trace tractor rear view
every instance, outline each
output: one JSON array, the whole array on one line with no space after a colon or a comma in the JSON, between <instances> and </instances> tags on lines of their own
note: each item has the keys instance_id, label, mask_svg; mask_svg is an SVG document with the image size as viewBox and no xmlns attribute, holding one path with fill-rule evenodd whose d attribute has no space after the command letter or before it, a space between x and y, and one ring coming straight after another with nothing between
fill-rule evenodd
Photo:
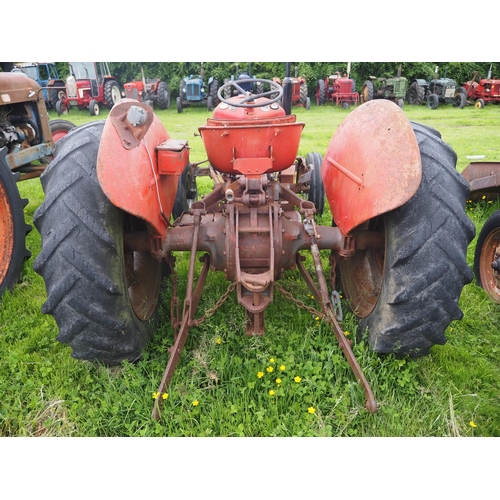
<instances>
[{"instance_id":1,"label":"tractor rear view","mask_svg":"<svg viewBox=\"0 0 500 500\"><path fill-rule=\"evenodd\" d=\"M34 267L44 278L48 295L42 311L54 316L59 329L58 340L71 346L74 358L113 364L140 358L157 322L163 276L172 278L171 315L173 342L151 415L162 419L162 398L172 380L190 330L209 318L232 292L247 315L241 334L264 335L266 311L278 292L299 307L305 306L280 281L286 271L298 270L318 304L314 310L329 326L362 389L369 412L377 411L376 399L340 325L335 276L340 276L343 293L360 322L360 332L368 332L368 343L375 352L415 356L427 355L433 345L446 343L445 332L450 322L463 317L458 303L463 286L473 278L465 256L476 229L464 210L470 187L456 169L456 155L435 130L409 121L398 106L386 100L367 102L350 113L335 132L323 156L320 152L297 155L304 124L278 104L284 89L268 79L232 80L218 90L220 103L199 130L213 187L201 200L194 201L174 221L172 214L181 175L192 167L187 140L173 140L149 105L125 98L113 107L106 121L86 124L63 140L58 155L41 177L46 198L35 214L35 224L41 235L43 245ZM222 273L229 285L211 311L197 311L209 272ZM183 251L189 260L183 306L177 308L176 254ZM313 184L317 193L325 192L332 214L332 222L321 226L315 218L322 197L304 197ZM248 93L240 85L258 83L273 90L257 94ZM224 98L228 85L238 94Z\"/></svg>"},{"instance_id":2,"label":"tractor rear view","mask_svg":"<svg viewBox=\"0 0 500 500\"><path fill-rule=\"evenodd\" d=\"M141 67L142 76L141 80L124 83L124 97L134 99L148 104L153 107L155 105L160 109L164 110L170 108L170 91L167 83L159 78L146 78Z\"/></svg>"},{"instance_id":3,"label":"tractor rear view","mask_svg":"<svg viewBox=\"0 0 500 500\"><path fill-rule=\"evenodd\" d=\"M295 70L295 77L290 77L291 91L291 103L292 105L304 107L306 110L310 110L310 97L308 96L308 92L307 79L303 76L298 76L298 68L296 65ZM272 80L281 85L282 83L281 79L276 77Z\"/></svg>"},{"instance_id":4,"label":"tractor rear view","mask_svg":"<svg viewBox=\"0 0 500 500\"><path fill-rule=\"evenodd\" d=\"M19 181L40 176L55 153L57 141L69 133L74 126L71 122L64 120L49 121L42 88L32 79L21 73L0 72L0 236L0 298L5 290L10 289L19 281L24 262L31 255L26 246L26 235L32 229L24 221L24 208L29 200L21 198L17 185Z\"/></svg>"}]
</instances>

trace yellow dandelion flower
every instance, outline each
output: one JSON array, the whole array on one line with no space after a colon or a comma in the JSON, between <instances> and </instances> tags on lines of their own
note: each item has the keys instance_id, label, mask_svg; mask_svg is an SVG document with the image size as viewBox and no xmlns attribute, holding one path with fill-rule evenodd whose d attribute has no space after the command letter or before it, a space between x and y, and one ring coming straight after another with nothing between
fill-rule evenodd
<instances>
[{"instance_id":1,"label":"yellow dandelion flower","mask_svg":"<svg viewBox=\"0 0 500 500\"><path fill-rule=\"evenodd\" d=\"M198 400L194 400L192 403L193 406L195 407L199 405L199 401Z\"/></svg>"},{"instance_id":2,"label":"yellow dandelion flower","mask_svg":"<svg viewBox=\"0 0 500 500\"><path fill-rule=\"evenodd\" d=\"M276 382L278 385L281 384L282 381L279 377L278 379L277 377Z\"/></svg>"},{"instance_id":3,"label":"yellow dandelion flower","mask_svg":"<svg viewBox=\"0 0 500 500\"><path fill-rule=\"evenodd\" d=\"M259 378L262 378L264 375L265 374L261 371L260 370L257 374L258 379Z\"/></svg>"},{"instance_id":4,"label":"yellow dandelion flower","mask_svg":"<svg viewBox=\"0 0 500 500\"><path fill-rule=\"evenodd\" d=\"M296 383L300 383L302 379L300 378L302 377L296 376L295 375L294 380Z\"/></svg>"},{"instance_id":5,"label":"yellow dandelion flower","mask_svg":"<svg viewBox=\"0 0 500 500\"><path fill-rule=\"evenodd\" d=\"M320 319L319 316L316 316L315 319L317 321L321 320Z\"/></svg>"},{"instance_id":6,"label":"yellow dandelion flower","mask_svg":"<svg viewBox=\"0 0 500 500\"><path fill-rule=\"evenodd\" d=\"M281 365L280 368L281 371L285 371L286 368L285 365Z\"/></svg>"},{"instance_id":7,"label":"yellow dandelion flower","mask_svg":"<svg viewBox=\"0 0 500 500\"><path fill-rule=\"evenodd\" d=\"M344 331L344 335L347 336L349 336L350 332L349 334L349 331Z\"/></svg>"},{"instance_id":8,"label":"yellow dandelion flower","mask_svg":"<svg viewBox=\"0 0 500 500\"><path fill-rule=\"evenodd\" d=\"M163 401L164 400L168 399L169 395L168 393L164 393L162 396Z\"/></svg>"},{"instance_id":9,"label":"yellow dandelion flower","mask_svg":"<svg viewBox=\"0 0 500 500\"><path fill-rule=\"evenodd\" d=\"M216 340L216 344L220 345L222 341L222 340L219 336Z\"/></svg>"},{"instance_id":10,"label":"yellow dandelion flower","mask_svg":"<svg viewBox=\"0 0 500 500\"><path fill-rule=\"evenodd\" d=\"M270 373L274 371L272 370L274 370L272 366L268 366L266 369L268 373L269 372Z\"/></svg>"},{"instance_id":11,"label":"yellow dandelion flower","mask_svg":"<svg viewBox=\"0 0 500 500\"><path fill-rule=\"evenodd\" d=\"M274 363L275 359L274 361L274 358L270 358L269 362L272 363Z\"/></svg>"},{"instance_id":12,"label":"yellow dandelion flower","mask_svg":"<svg viewBox=\"0 0 500 500\"><path fill-rule=\"evenodd\" d=\"M276 393L275 392L274 390L269 390L269 395L272 396Z\"/></svg>"},{"instance_id":13,"label":"yellow dandelion flower","mask_svg":"<svg viewBox=\"0 0 500 500\"><path fill-rule=\"evenodd\" d=\"M308 412L311 414L314 414L316 410L315 409L315 408L311 406L311 407L308 408Z\"/></svg>"},{"instance_id":14,"label":"yellow dandelion flower","mask_svg":"<svg viewBox=\"0 0 500 500\"><path fill-rule=\"evenodd\" d=\"M469 425L474 428L475 428L477 427L477 423L476 425L473 421L470 421Z\"/></svg>"},{"instance_id":15,"label":"yellow dandelion flower","mask_svg":"<svg viewBox=\"0 0 500 500\"><path fill-rule=\"evenodd\" d=\"M485 200L486 198L486 197L484 194L482 197L482 200Z\"/></svg>"},{"instance_id":16,"label":"yellow dandelion flower","mask_svg":"<svg viewBox=\"0 0 500 500\"><path fill-rule=\"evenodd\" d=\"M159 392L154 392L152 396L154 398L152 399L157 399L159 396Z\"/></svg>"}]
</instances>

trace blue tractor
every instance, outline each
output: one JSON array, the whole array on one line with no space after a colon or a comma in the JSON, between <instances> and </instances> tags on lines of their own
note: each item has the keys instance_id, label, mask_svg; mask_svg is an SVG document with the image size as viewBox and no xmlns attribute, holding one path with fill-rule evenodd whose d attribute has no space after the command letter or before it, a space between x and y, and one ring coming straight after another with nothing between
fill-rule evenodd
<instances>
[{"instance_id":1,"label":"blue tractor","mask_svg":"<svg viewBox=\"0 0 500 500\"><path fill-rule=\"evenodd\" d=\"M212 111L213 108L217 106L219 101L217 96L218 88L218 80L211 76L208 80L207 87L204 83L203 70L201 76L192 76L186 77L181 81L179 95L176 100L177 104L177 110L180 114L184 107L188 107L193 103L197 103L206 104L208 111Z\"/></svg>"},{"instance_id":2,"label":"blue tractor","mask_svg":"<svg viewBox=\"0 0 500 500\"><path fill-rule=\"evenodd\" d=\"M55 106L58 100L62 100L66 97L65 86L64 82L60 79L54 63L39 62L17 63L12 71L15 72L21 72L25 74L30 78L36 81L42 89L46 106L55 110Z\"/></svg>"}]
</instances>

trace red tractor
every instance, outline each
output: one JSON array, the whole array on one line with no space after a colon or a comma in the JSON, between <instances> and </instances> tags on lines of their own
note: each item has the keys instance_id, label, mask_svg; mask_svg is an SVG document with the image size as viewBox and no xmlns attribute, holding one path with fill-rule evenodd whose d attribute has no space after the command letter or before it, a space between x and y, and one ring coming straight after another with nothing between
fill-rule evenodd
<instances>
[{"instance_id":1,"label":"red tractor","mask_svg":"<svg viewBox=\"0 0 500 500\"><path fill-rule=\"evenodd\" d=\"M473 279L466 257L468 245L475 235L475 227L464 210L470 187L456 169L456 155L435 130L409 121L398 105L384 99L367 102L350 113L336 130L323 156L316 151L304 157L297 155L304 123L278 105L284 90L268 79L231 80L218 90L219 103L199 131L206 153L205 161L191 165L188 141L172 139L149 105L125 98L113 107L106 121L89 122L67 137L56 159L41 177L45 199L35 213L35 224L41 235L42 248L34 267L46 282L47 298L42 311L53 315L59 328L58 340L71 346L74 358L112 364L139 359L157 321L163 277L172 278L171 319L174 339L151 416L161 418L161 404L190 331L213 314L233 290L247 317L241 333L264 335L265 311L279 292L298 306L312 310L279 282L286 271L298 270L318 304L313 310L330 326L364 393L368 411L377 411L377 402L342 329L336 278L340 279L343 295L361 323L359 328L374 352L416 356L427 355L433 345L446 343L445 332L450 322L463 317L458 303L463 286ZM193 200L175 220L171 216L183 172L198 172L205 162L214 187L200 200ZM222 273L229 285L210 311L197 312L208 271ZM179 315L174 256L183 251L188 259L185 299ZM315 219L318 207L304 192L320 192L323 187L332 213L332 222L321 226ZM241 84L261 83L272 90L254 95L242 89ZM236 96L225 99L226 85L236 89Z\"/></svg>"},{"instance_id":2,"label":"red tractor","mask_svg":"<svg viewBox=\"0 0 500 500\"><path fill-rule=\"evenodd\" d=\"M168 109L170 106L170 91L167 83L157 78L150 79L145 77L141 68L142 74L142 80L136 80L124 84L124 89L123 96L129 98L148 103L148 104L153 107L155 103L160 109Z\"/></svg>"},{"instance_id":3,"label":"red tractor","mask_svg":"<svg viewBox=\"0 0 500 500\"><path fill-rule=\"evenodd\" d=\"M89 109L90 115L95 116L99 115L101 106L103 105L110 109L120 100L121 96L120 89L116 80L110 73L108 63L104 62L70 62L69 65L70 74L66 81L66 96L61 100L56 103L55 107L58 114L65 114L70 110L71 106L75 106L79 109Z\"/></svg>"},{"instance_id":4,"label":"red tractor","mask_svg":"<svg viewBox=\"0 0 500 500\"><path fill-rule=\"evenodd\" d=\"M477 72L474 72L472 80L465 82L460 89L461 92L465 94L467 99L473 101L476 108L481 109L487 104L492 103L500 104L500 79L496 78L491 79L491 65L486 79L477 79Z\"/></svg>"},{"instance_id":5,"label":"red tractor","mask_svg":"<svg viewBox=\"0 0 500 500\"><path fill-rule=\"evenodd\" d=\"M310 98L308 95L308 90L307 81L305 77L298 77L298 68L296 65L295 70L295 77L290 77L291 83L291 103L292 105L304 107L308 111L310 108ZM272 81L281 84L282 82L279 78L275 77Z\"/></svg>"},{"instance_id":6,"label":"red tractor","mask_svg":"<svg viewBox=\"0 0 500 500\"><path fill-rule=\"evenodd\" d=\"M317 105L323 105L327 100L337 105L341 104L343 109L348 109L351 105L355 105L359 103L359 93L356 92L356 88L355 81L351 79L345 73L342 77L339 71L335 74L327 77L323 80L319 80L316 90L315 96Z\"/></svg>"}]
</instances>

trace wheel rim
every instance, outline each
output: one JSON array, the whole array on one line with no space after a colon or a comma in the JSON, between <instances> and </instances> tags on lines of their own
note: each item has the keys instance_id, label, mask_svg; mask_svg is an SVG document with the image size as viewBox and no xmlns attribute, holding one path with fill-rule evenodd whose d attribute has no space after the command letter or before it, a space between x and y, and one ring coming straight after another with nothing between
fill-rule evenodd
<instances>
[{"instance_id":1,"label":"wheel rim","mask_svg":"<svg viewBox=\"0 0 500 500\"><path fill-rule=\"evenodd\" d=\"M481 249L479 264L479 270L481 283L482 287L496 302L500 303L500 274L492 268L491 264L500 257L500 227L491 231L486 238Z\"/></svg>"},{"instance_id":2,"label":"wheel rim","mask_svg":"<svg viewBox=\"0 0 500 500\"><path fill-rule=\"evenodd\" d=\"M349 258L340 260L339 265L340 272L343 290L349 301L352 309L356 315L361 318L365 318L372 312L376 305L381 292L384 273L385 251L385 245L383 248L369 249L356 251L355 255ZM380 217L369 222L369 226L364 229L381 230L383 227L383 221Z\"/></svg>"},{"instance_id":3,"label":"wheel rim","mask_svg":"<svg viewBox=\"0 0 500 500\"><path fill-rule=\"evenodd\" d=\"M14 245L14 228L11 209L8 200L7 194L2 183L0 183L0 233L2 236L2 240L0 244L0 283L3 283L8 271L12 257Z\"/></svg>"},{"instance_id":4,"label":"wheel rim","mask_svg":"<svg viewBox=\"0 0 500 500\"><path fill-rule=\"evenodd\" d=\"M120 92L118 87L114 86L113 85L111 93L113 105L114 104L120 100Z\"/></svg>"},{"instance_id":5,"label":"wheel rim","mask_svg":"<svg viewBox=\"0 0 500 500\"><path fill-rule=\"evenodd\" d=\"M93 106L94 115L97 116L99 115L100 109L98 104L96 102Z\"/></svg>"},{"instance_id":6,"label":"wheel rim","mask_svg":"<svg viewBox=\"0 0 500 500\"><path fill-rule=\"evenodd\" d=\"M61 129L62 130L57 130L53 132L52 133L53 141L56 142L62 138L63 137L67 135L69 131Z\"/></svg>"}]
</instances>

